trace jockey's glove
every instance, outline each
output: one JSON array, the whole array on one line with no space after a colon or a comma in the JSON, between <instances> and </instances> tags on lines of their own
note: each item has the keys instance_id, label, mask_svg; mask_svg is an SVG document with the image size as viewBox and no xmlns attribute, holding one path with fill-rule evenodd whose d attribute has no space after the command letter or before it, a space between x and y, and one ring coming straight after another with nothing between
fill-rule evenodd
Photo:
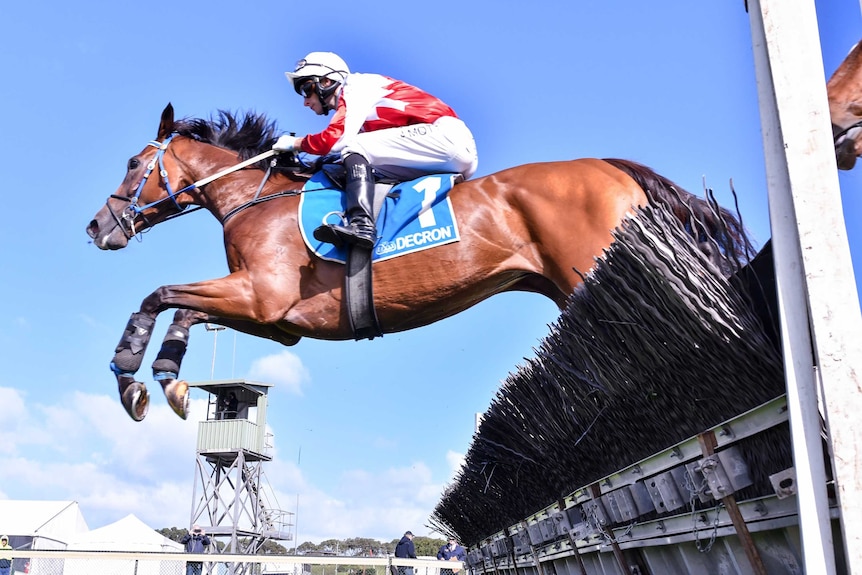
<instances>
[{"instance_id":1,"label":"jockey's glove","mask_svg":"<svg viewBox=\"0 0 862 575\"><path fill-rule=\"evenodd\" d=\"M281 153L298 151L301 138L300 138L287 134L279 137L278 139L272 147L273 151Z\"/></svg>"}]
</instances>

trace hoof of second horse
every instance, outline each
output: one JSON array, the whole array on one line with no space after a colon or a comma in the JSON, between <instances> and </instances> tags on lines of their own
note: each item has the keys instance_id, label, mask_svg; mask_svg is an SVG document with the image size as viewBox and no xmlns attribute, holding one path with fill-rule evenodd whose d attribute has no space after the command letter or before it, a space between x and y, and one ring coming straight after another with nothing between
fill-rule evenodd
<instances>
[{"instance_id":1,"label":"hoof of second horse","mask_svg":"<svg viewBox=\"0 0 862 575\"><path fill-rule=\"evenodd\" d=\"M133 380L129 382L126 382L121 393L121 399L123 406L131 418L135 421L140 422L146 417L149 406L149 395L145 385L142 383Z\"/></svg>"},{"instance_id":2,"label":"hoof of second horse","mask_svg":"<svg viewBox=\"0 0 862 575\"><path fill-rule=\"evenodd\" d=\"M189 403L189 390L187 382L183 380L176 380L172 379L162 381L162 385L164 393L169 404L173 411L184 420L187 419Z\"/></svg>"}]
</instances>

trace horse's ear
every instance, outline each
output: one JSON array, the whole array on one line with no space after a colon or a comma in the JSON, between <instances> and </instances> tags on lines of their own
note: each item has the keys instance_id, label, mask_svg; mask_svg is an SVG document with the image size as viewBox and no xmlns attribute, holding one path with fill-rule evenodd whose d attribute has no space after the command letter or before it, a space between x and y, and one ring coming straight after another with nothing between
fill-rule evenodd
<instances>
[{"instance_id":1,"label":"horse's ear","mask_svg":"<svg viewBox=\"0 0 862 575\"><path fill-rule=\"evenodd\" d=\"M168 103L164 110L163 110L156 140L160 141L166 139L174 130L174 110L172 104Z\"/></svg>"}]
</instances>

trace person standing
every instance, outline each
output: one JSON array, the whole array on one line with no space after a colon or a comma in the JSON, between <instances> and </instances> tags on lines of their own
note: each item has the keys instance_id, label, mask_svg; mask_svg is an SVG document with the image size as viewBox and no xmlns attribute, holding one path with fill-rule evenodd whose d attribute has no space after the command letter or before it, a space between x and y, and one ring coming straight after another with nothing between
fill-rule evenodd
<instances>
[{"instance_id":1,"label":"person standing","mask_svg":"<svg viewBox=\"0 0 862 575\"><path fill-rule=\"evenodd\" d=\"M236 419L238 411L238 400L234 391L228 392L226 396L223 390L218 398L217 407L217 419Z\"/></svg>"},{"instance_id":2,"label":"person standing","mask_svg":"<svg viewBox=\"0 0 862 575\"><path fill-rule=\"evenodd\" d=\"M466 561L466 551L463 546L459 545L454 537L450 537L447 544L440 547L437 554L437 560L456 561ZM461 569L453 569L441 568L440 575L453 575Z\"/></svg>"},{"instance_id":3,"label":"person standing","mask_svg":"<svg viewBox=\"0 0 862 575\"><path fill-rule=\"evenodd\" d=\"M206 552L206 548L210 545L211 541L204 531L199 525L195 524L192 528L191 532L187 533L179 542L185 546L185 552L190 553L201 554ZM188 561L186 567L186 575L202 575L202 562L198 561Z\"/></svg>"},{"instance_id":4,"label":"person standing","mask_svg":"<svg viewBox=\"0 0 862 575\"><path fill-rule=\"evenodd\" d=\"M275 143L272 149L277 152L302 152L323 156L333 153L340 154L347 176L345 188L346 220L344 225L324 224L314 230L313 235L318 241L341 245L345 243L371 248L377 239L372 213L374 181L372 168L380 175L404 181L435 173L457 173L468 180L477 170L478 158L474 138L468 127L447 104L423 90L399 80L373 73L352 73L343 59L332 52L311 52L298 62L294 71L285 73L297 93L303 97L304 105L319 115L335 114L323 132L302 137L283 135Z\"/></svg>"},{"instance_id":5,"label":"person standing","mask_svg":"<svg viewBox=\"0 0 862 575\"><path fill-rule=\"evenodd\" d=\"M12 562L11 555L8 553L13 550L9 543L9 539L7 535L2 535L0 538L0 575L10 575Z\"/></svg>"},{"instance_id":6,"label":"person standing","mask_svg":"<svg viewBox=\"0 0 862 575\"><path fill-rule=\"evenodd\" d=\"M415 547L413 540L414 536L412 532L408 530L397 544L395 550L395 558L416 558ZM398 566L398 571L399 575L413 575L413 567L405 566Z\"/></svg>"}]
</instances>

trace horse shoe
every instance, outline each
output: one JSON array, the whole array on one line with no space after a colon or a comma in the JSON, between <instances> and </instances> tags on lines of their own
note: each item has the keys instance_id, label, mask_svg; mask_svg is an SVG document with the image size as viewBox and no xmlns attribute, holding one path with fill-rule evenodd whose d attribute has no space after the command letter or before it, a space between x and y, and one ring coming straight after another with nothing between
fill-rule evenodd
<instances>
[{"instance_id":1,"label":"horse shoe","mask_svg":"<svg viewBox=\"0 0 862 575\"><path fill-rule=\"evenodd\" d=\"M169 379L165 379L160 382L162 386L165 396L172 410L184 420L188 418L190 396L188 383L184 380Z\"/></svg>"},{"instance_id":2,"label":"horse shoe","mask_svg":"<svg viewBox=\"0 0 862 575\"><path fill-rule=\"evenodd\" d=\"M133 378L125 376L118 376L118 381L120 385L120 391L121 401L128 414L134 421L139 422L145 418L148 412L149 406L149 395L144 383L136 381Z\"/></svg>"}]
</instances>

